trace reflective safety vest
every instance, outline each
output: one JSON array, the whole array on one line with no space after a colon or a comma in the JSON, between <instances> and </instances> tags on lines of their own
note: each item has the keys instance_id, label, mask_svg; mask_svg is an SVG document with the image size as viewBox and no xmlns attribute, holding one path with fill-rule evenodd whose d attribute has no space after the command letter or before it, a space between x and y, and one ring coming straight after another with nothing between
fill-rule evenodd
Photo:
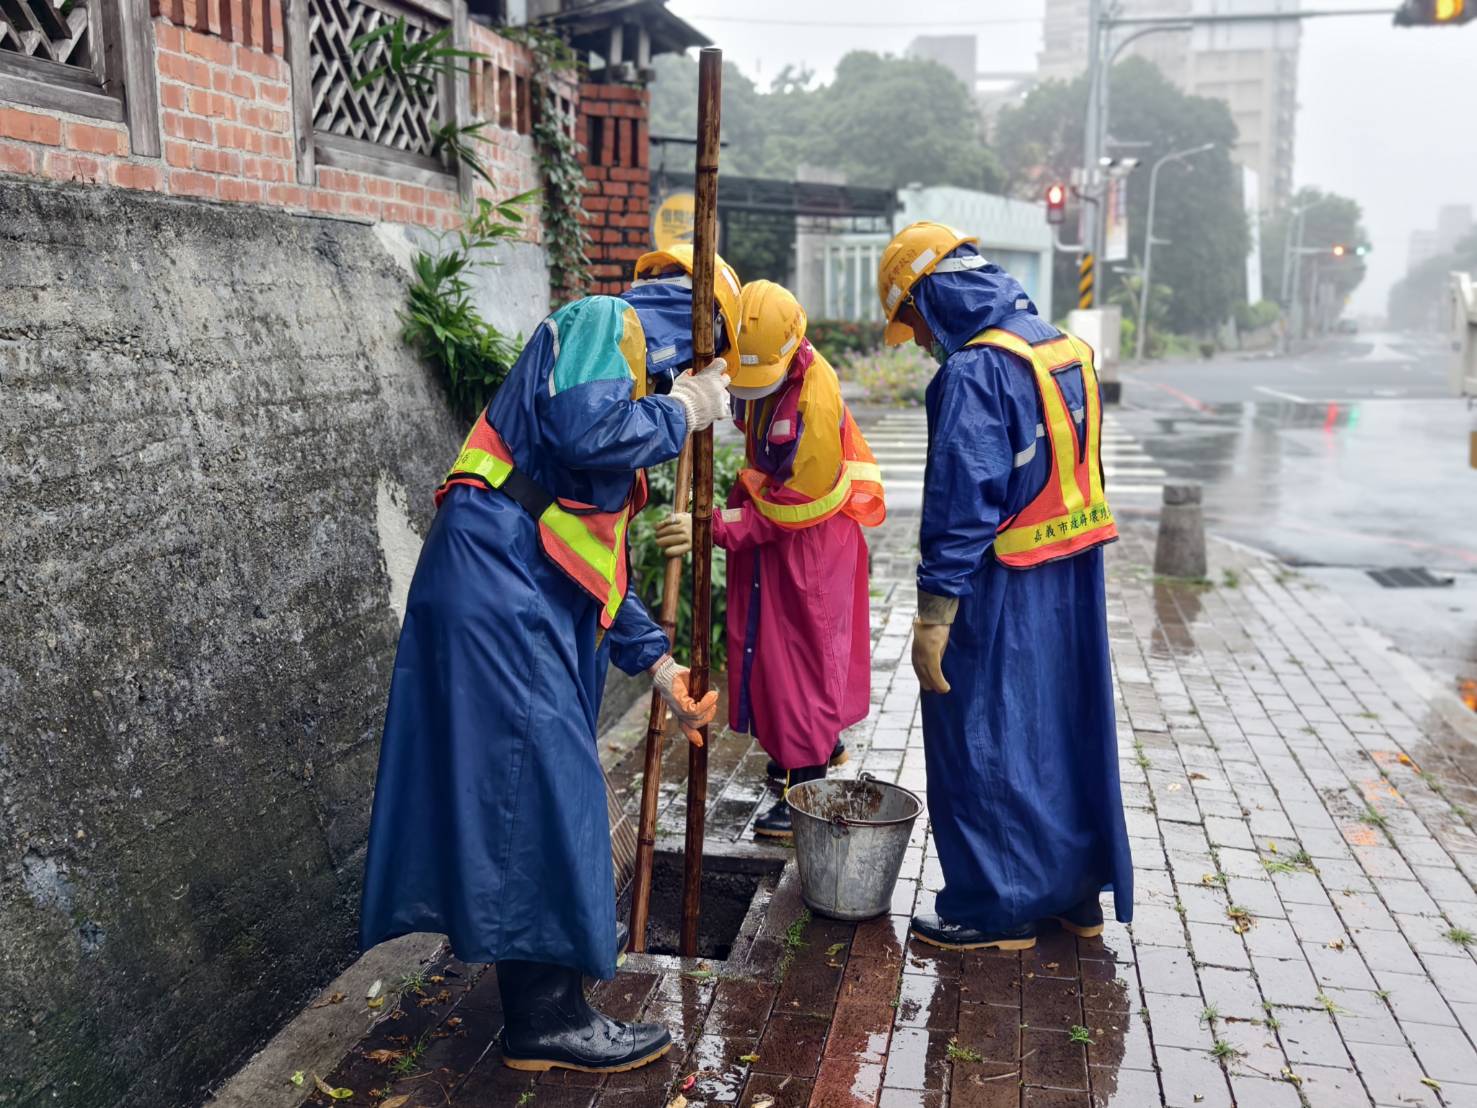
<instances>
[{"instance_id":1,"label":"reflective safety vest","mask_svg":"<svg viewBox=\"0 0 1477 1108\"><path fill-rule=\"evenodd\" d=\"M1068 334L1033 343L998 327L979 334L966 345L994 346L1016 355L1031 364L1044 415L1044 427L1050 451L1051 469L1043 489L1025 508L999 525L993 545L997 560L1010 567L1027 568L1074 555L1117 539L1116 525L1104 494L1101 458L1101 404L1091 350L1084 342ZM1081 366L1084 398L1085 445L1079 435L1057 374Z\"/></svg>"},{"instance_id":2,"label":"reflective safety vest","mask_svg":"<svg viewBox=\"0 0 1477 1108\"><path fill-rule=\"evenodd\" d=\"M449 486L458 483L499 489L522 506L537 521L540 543L545 555L601 605L600 624L603 629L611 625L628 589L627 530L631 517L645 505L648 496L645 472L639 469L626 505L614 512L602 511L594 506L553 496L515 467L510 450L482 412L471 429L456 460L436 496L438 507Z\"/></svg>"},{"instance_id":3,"label":"reflective safety vest","mask_svg":"<svg viewBox=\"0 0 1477 1108\"><path fill-rule=\"evenodd\" d=\"M802 502L773 499L765 474L754 468L744 468L738 475L756 509L766 518L784 528L797 530L816 525L836 514L844 512L863 526L877 526L884 521L886 514L880 468L848 409L844 410L841 431L841 464L835 484L821 496Z\"/></svg>"}]
</instances>

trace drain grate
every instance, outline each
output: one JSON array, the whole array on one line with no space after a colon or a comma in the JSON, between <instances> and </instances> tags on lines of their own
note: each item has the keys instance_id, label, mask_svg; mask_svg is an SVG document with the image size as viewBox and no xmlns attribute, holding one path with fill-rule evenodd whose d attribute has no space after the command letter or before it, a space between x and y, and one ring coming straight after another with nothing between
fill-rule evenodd
<instances>
[{"instance_id":1,"label":"drain grate","mask_svg":"<svg viewBox=\"0 0 1477 1108\"><path fill-rule=\"evenodd\" d=\"M1454 585L1454 577L1438 577L1423 567L1394 567L1377 570L1367 570L1368 575L1381 586L1387 588L1434 588Z\"/></svg>"}]
</instances>

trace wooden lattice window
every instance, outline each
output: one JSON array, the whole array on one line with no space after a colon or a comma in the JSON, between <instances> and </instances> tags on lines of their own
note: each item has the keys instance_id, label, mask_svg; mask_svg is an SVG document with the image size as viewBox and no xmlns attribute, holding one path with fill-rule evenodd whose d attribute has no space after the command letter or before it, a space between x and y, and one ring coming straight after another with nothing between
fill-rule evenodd
<instances>
[{"instance_id":1,"label":"wooden lattice window","mask_svg":"<svg viewBox=\"0 0 1477 1108\"><path fill-rule=\"evenodd\" d=\"M453 185L458 171L437 148L436 130L462 115L467 94L465 77L445 73L432 87L418 88L388 75L360 88L354 88L355 79L381 63L390 46L383 37L356 52L352 44L362 36L404 18L408 40L418 41L446 27L454 27L459 41L464 41L466 15L463 0L290 0L287 12L288 46L293 79L300 179L310 180L316 164L400 178L443 187Z\"/></svg>"},{"instance_id":2,"label":"wooden lattice window","mask_svg":"<svg viewBox=\"0 0 1477 1108\"><path fill-rule=\"evenodd\" d=\"M129 124L134 153L158 155L159 145L152 33L148 0L0 0L0 100Z\"/></svg>"}]
</instances>

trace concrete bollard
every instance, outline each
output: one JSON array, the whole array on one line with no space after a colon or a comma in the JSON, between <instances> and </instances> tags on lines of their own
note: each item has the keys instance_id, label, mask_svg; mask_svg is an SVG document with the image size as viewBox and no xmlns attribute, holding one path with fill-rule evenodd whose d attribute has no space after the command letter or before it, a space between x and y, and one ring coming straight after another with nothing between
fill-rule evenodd
<instances>
[{"instance_id":1,"label":"concrete bollard","mask_svg":"<svg viewBox=\"0 0 1477 1108\"><path fill-rule=\"evenodd\" d=\"M1208 572L1202 508L1202 486L1197 483L1165 484L1163 491L1163 504L1160 515L1155 554L1154 571L1157 575L1182 578L1204 578Z\"/></svg>"}]
</instances>

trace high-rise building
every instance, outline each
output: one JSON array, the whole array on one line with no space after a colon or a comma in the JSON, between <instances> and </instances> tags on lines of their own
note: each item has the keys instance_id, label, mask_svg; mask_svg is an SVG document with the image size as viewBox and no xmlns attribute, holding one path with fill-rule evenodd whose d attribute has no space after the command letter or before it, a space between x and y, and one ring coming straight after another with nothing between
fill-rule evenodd
<instances>
[{"instance_id":1,"label":"high-rise building","mask_svg":"<svg viewBox=\"0 0 1477 1108\"><path fill-rule=\"evenodd\" d=\"M929 35L914 37L905 50L905 57L937 62L950 70L973 93L975 88L978 69L976 36L971 34Z\"/></svg>"},{"instance_id":2,"label":"high-rise building","mask_svg":"<svg viewBox=\"0 0 1477 1108\"><path fill-rule=\"evenodd\" d=\"M1271 208L1283 205L1292 191L1299 29L1296 21L1281 22L1207 25L1185 32L1164 32L1144 36L1130 45L1122 56L1140 56L1156 64L1170 81L1188 93L1226 101L1240 134L1233 157L1258 173L1261 207ZM1042 78L1070 79L1086 71L1088 60L1087 30L1088 0L1047 0L1040 68ZM1122 14L1136 16L1181 16L1294 10L1298 0L1131 0ZM1108 50L1125 33L1122 29L1108 39Z\"/></svg>"}]
</instances>

